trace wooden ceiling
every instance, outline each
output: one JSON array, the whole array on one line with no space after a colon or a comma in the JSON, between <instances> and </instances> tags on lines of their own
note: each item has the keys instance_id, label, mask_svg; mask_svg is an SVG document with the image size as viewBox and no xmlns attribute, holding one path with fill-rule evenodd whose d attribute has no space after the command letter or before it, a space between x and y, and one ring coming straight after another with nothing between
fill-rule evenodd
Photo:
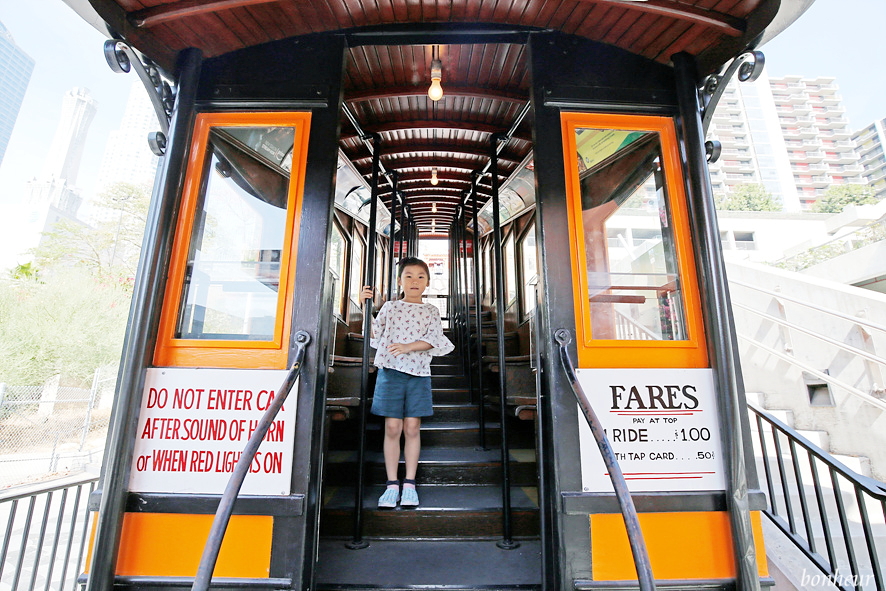
<instances>
[{"instance_id":1,"label":"wooden ceiling","mask_svg":"<svg viewBox=\"0 0 886 591\"><path fill-rule=\"evenodd\" d=\"M169 70L179 49L198 47L208 58L262 43L312 33L345 30L350 33L415 25L459 27L494 26L525 30L556 30L613 45L664 64L680 50L696 55L709 72L748 45L772 19L779 3L773 0L195 0L90 0L100 17L135 47ZM492 134L512 130L528 103L530 84L525 45L506 42L490 44L415 45L350 44L345 81L345 105L363 132L380 134L380 158L385 170L398 172L399 188L417 219L421 235L429 236L433 225L440 236L446 231L474 173L484 168L490 160ZM525 118L499 150L500 180L504 181L531 152L530 122ZM370 178L372 156L350 119L343 116L341 149L361 173ZM444 98L436 103L427 97L433 51L442 62ZM392 192L386 183L381 189L382 199L389 206ZM481 195L488 195L489 176L479 182ZM432 168L437 168L439 184L430 184Z\"/></svg>"}]
</instances>

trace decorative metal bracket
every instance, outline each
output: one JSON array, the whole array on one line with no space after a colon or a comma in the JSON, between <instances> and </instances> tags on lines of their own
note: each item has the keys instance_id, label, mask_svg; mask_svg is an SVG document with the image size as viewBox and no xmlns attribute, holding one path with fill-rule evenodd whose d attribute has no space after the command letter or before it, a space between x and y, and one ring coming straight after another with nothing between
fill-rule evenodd
<instances>
[{"instance_id":1,"label":"decorative metal bracket","mask_svg":"<svg viewBox=\"0 0 886 591\"><path fill-rule=\"evenodd\" d=\"M164 156L167 145L167 136L176 94L174 89L164 80L158 67L153 61L142 57L124 41L114 39L110 39L104 42L104 56L110 68L117 73L127 73L134 68L147 91L161 127L161 131L149 133L148 140L150 149L156 156Z\"/></svg>"},{"instance_id":2,"label":"decorative metal bracket","mask_svg":"<svg viewBox=\"0 0 886 591\"><path fill-rule=\"evenodd\" d=\"M719 101L729 82L736 73L739 81L743 82L754 81L761 75L765 64L765 57L762 52L755 50L745 52L734 58L722 73L709 75L705 80L700 90L703 104L702 115L703 133L706 135ZM719 158L722 148L719 141L706 141L705 146L708 162L716 162Z\"/></svg>"}]
</instances>

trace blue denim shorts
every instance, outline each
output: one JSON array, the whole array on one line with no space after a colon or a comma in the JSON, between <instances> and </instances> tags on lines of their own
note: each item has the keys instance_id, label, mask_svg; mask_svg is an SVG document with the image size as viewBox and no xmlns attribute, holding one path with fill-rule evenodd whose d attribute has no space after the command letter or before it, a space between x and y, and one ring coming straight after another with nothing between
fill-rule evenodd
<instances>
[{"instance_id":1,"label":"blue denim shorts","mask_svg":"<svg viewBox=\"0 0 886 591\"><path fill-rule=\"evenodd\" d=\"M372 414L394 418L417 417L425 417L433 415L433 408L430 376L415 376L388 368L378 368L373 401L371 409Z\"/></svg>"}]
</instances>

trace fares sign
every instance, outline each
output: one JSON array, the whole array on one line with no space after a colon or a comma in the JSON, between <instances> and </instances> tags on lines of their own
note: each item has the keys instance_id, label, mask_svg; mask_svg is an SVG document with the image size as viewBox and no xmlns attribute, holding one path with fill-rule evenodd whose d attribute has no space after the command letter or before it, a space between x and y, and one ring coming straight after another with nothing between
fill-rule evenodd
<instances>
[{"instance_id":1,"label":"fares sign","mask_svg":"<svg viewBox=\"0 0 886 591\"><path fill-rule=\"evenodd\" d=\"M129 489L133 491L174 493L222 494L242 452L289 370L202 369L184 368L148 368L140 411ZM260 446L241 489L242 494L265 495L289 495L290 491L298 385L296 381L283 407L278 413Z\"/></svg>"},{"instance_id":2,"label":"fares sign","mask_svg":"<svg viewBox=\"0 0 886 591\"><path fill-rule=\"evenodd\" d=\"M713 375L711 369L577 369L577 377L604 429L627 482L631 492L673 492L725 490L726 486ZM583 491L588 492L614 492L603 460L583 413L579 410L579 428Z\"/></svg>"}]
</instances>

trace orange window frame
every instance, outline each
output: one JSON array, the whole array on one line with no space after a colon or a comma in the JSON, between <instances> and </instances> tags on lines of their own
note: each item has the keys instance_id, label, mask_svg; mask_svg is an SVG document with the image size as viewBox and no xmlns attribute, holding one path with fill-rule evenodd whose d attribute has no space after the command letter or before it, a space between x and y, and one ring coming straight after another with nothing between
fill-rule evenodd
<instances>
[{"instance_id":1,"label":"orange window frame","mask_svg":"<svg viewBox=\"0 0 886 591\"><path fill-rule=\"evenodd\" d=\"M667 368L674 367L699 368L708 367L702 308L698 285L681 164L676 133L672 119L665 117L584 113L561 113L567 197L567 207L576 319L578 366L585 368L631 368L636 367ZM682 287L688 339L676 341L660 341L593 339L590 308L588 297L588 281L584 263L586 255L582 227L579 175L574 156L577 152L575 133L578 128L612 129L632 131L655 131L660 137L666 189L674 232L677 261Z\"/></svg>"},{"instance_id":2,"label":"orange window frame","mask_svg":"<svg viewBox=\"0 0 886 591\"><path fill-rule=\"evenodd\" d=\"M271 113L267 112L242 112L238 113L204 113L197 116L191 145L179 219L175 233L169 272L161 314L153 365L162 366L279 369L287 367L289 334L290 334L296 258L311 117L310 112ZM265 341L181 339L175 337L197 205L203 184L210 128L221 127L290 127L294 129L292 162L288 193L285 238L281 254L280 285L273 339Z\"/></svg>"}]
</instances>

